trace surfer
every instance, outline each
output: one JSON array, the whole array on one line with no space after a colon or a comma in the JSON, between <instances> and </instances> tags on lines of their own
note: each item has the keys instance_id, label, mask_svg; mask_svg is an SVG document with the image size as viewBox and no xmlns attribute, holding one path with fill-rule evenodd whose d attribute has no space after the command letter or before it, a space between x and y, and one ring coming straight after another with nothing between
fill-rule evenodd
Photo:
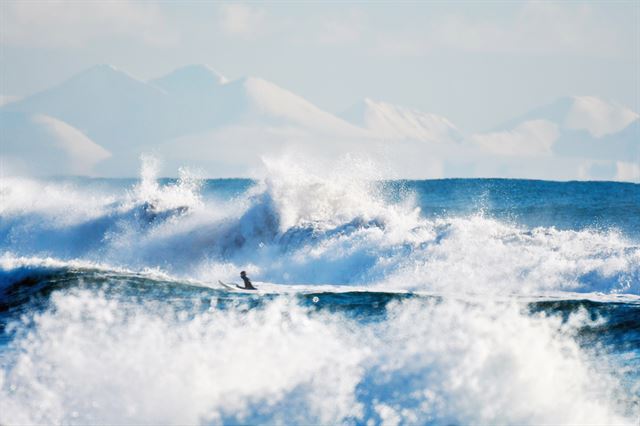
<instances>
[{"instance_id":1,"label":"surfer","mask_svg":"<svg viewBox=\"0 0 640 426\"><path fill-rule=\"evenodd\" d=\"M245 271L241 271L240 276L242 279L244 283L244 287L237 286L238 288L242 288L248 290L256 290L256 289L252 284L248 276L247 276Z\"/></svg>"}]
</instances>

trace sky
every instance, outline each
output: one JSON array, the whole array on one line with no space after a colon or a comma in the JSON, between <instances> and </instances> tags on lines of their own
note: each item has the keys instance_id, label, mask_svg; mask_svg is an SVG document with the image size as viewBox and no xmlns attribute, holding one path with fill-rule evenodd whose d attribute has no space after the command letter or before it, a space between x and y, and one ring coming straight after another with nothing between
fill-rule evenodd
<instances>
[{"instance_id":1,"label":"sky","mask_svg":"<svg viewBox=\"0 0 640 426\"><path fill-rule=\"evenodd\" d=\"M462 2L298 2L114 1L0 1L0 100L22 97L50 87L95 64L109 63L143 80L155 78L185 64L206 63L230 79L249 75L262 77L296 93L329 112L339 113L365 97L441 114L468 131L485 131L527 111L566 95L594 95L622 103L635 111L640 111L640 1L577 2L520 2L512 1Z\"/></svg>"}]
</instances>

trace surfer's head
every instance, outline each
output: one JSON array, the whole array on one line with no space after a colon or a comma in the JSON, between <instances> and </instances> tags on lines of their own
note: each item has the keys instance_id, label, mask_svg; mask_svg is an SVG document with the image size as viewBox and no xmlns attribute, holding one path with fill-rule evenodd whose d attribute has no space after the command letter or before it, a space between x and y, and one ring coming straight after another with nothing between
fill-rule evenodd
<instances>
[{"instance_id":1,"label":"surfer's head","mask_svg":"<svg viewBox=\"0 0 640 426\"><path fill-rule=\"evenodd\" d=\"M246 276L246 272L245 271L241 271L240 275L241 277L245 277Z\"/></svg>"}]
</instances>

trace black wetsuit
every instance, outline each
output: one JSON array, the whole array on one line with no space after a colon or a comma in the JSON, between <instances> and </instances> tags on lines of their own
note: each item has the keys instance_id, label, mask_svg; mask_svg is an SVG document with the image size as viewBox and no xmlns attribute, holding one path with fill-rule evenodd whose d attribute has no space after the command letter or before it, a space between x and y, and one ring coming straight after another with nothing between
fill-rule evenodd
<instances>
[{"instance_id":1,"label":"black wetsuit","mask_svg":"<svg viewBox=\"0 0 640 426\"><path fill-rule=\"evenodd\" d=\"M243 276L241 277L244 283L244 288L247 289L252 290L256 290L256 289L252 284L250 280L247 276Z\"/></svg>"}]
</instances>

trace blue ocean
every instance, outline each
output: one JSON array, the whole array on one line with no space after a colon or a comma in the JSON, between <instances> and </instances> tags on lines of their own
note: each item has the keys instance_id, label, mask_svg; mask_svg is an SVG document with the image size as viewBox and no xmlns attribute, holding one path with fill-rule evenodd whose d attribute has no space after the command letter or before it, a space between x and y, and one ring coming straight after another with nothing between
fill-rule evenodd
<instances>
[{"instance_id":1,"label":"blue ocean","mask_svg":"<svg viewBox=\"0 0 640 426\"><path fill-rule=\"evenodd\" d=\"M2 178L0 185L0 424L337 424L360 425L435 424L637 424L640 411L640 184L607 182L564 182L488 179L454 179L413 181L372 179L348 171L323 177L298 170L278 170L258 179L199 179L184 172L178 179L158 179L152 167L145 167L137 179L57 178ZM231 290L218 283L239 284L244 269L258 291Z\"/></svg>"}]
</instances>

